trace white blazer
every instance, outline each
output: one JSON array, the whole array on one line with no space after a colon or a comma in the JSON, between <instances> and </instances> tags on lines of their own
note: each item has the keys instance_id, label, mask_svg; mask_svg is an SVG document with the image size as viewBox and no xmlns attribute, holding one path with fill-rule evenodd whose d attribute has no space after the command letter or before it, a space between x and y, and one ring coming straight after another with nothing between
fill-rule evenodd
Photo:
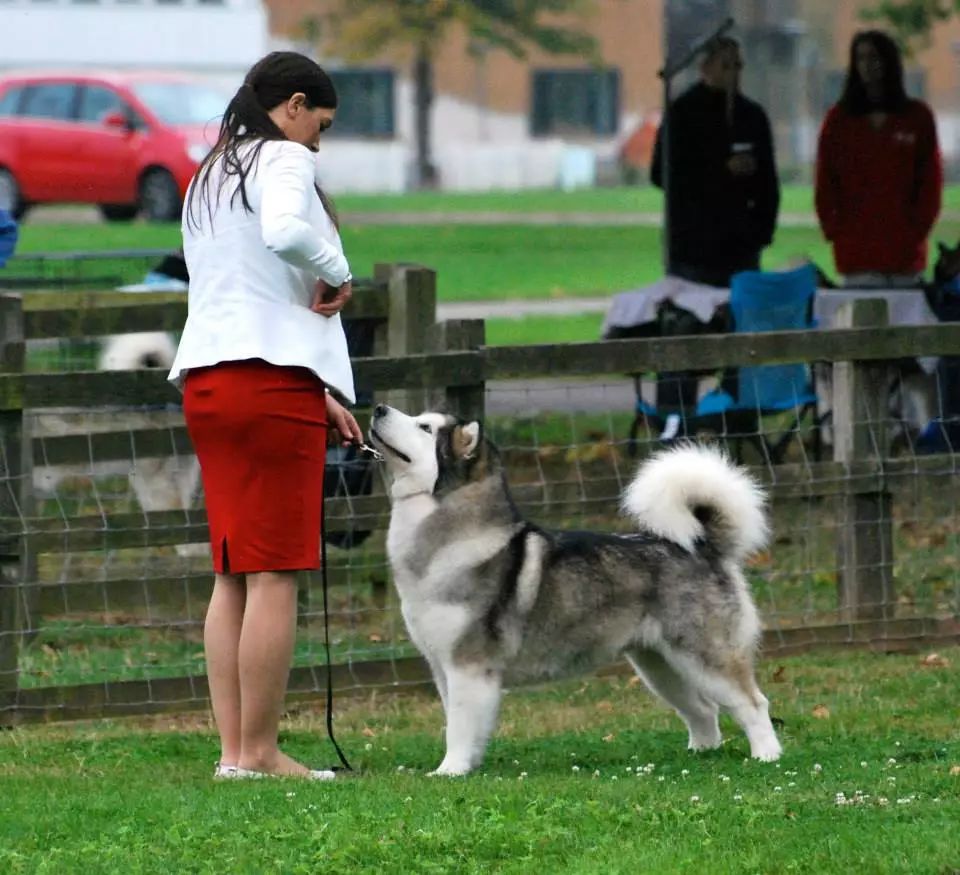
<instances>
[{"instance_id":1,"label":"white blazer","mask_svg":"<svg viewBox=\"0 0 960 875\"><path fill-rule=\"evenodd\" d=\"M188 370L222 362L259 358L276 365L306 367L352 403L355 399L352 370L340 316L326 317L309 310L318 277L337 287L351 275L339 235L315 191L316 165L314 152L292 141L265 141L245 184L252 213L245 212L237 187L237 177L222 175L222 160L214 163L209 180L210 212L197 190L190 222L186 200L182 222L185 259L189 273L188 316L169 378L181 388Z\"/></svg>"}]
</instances>

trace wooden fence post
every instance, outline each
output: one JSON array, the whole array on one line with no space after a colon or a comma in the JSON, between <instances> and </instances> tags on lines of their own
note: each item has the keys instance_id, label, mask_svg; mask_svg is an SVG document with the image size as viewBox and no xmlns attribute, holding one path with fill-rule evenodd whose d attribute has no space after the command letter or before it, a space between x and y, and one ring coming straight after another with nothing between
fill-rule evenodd
<instances>
[{"instance_id":1,"label":"wooden fence post","mask_svg":"<svg viewBox=\"0 0 960 875\"><path fill-rule=\"evenodd\" d=\"M485 344L485 321L481 319L470 320L449 320L437 323L433 326L429 339L429 347L432 352L477 350ZM435 393L428 406L433 407L440 406L446 411L467 420L483 421L485 412L485 382L476 385L457 387L446 387Z\"/></svg>"},{"instance_id":2,"label":"wooden fence post","mask_svg":"<svg viewBox=\"0 0 960 875\"><path fill-rule=\"evenodd\" d=\"M894 603L892 500L889 490L858 492L855 487L844 494L838 520L838 600L841 617L846 621L892 618ZM885 362L835 362L833 369L833 408L834 460L848 465L871 460L882 462L888 455L888 424L889 368ZM836 328L885 327L888 323L886 300L871 299L848 302L839 309L834 324Z\"/></svg>"},{"instance_id":3,"label":"wooden fence post","mask_svg":"<svg viewBox=\"0 0 960 875\"><path fill-rule=\"evenodd\" d=\"M377 265L375 269L375 279L387 281L389 301L387 330L388 334L387 354L392 357L426 352L431 327L436 321L436 272L418 265L401 263L391 265ZM405 412L413 414L421 412L425 405L425 392L418 390L394 390L389 393L388 398L391 405Z\"/></svg>"},{"instance_id":4,"label":"wooden fence post","mask_svg":"<svg viewBox=\"0 0 960 875\"><path fill-rule=\"evenodd\" d=\"M19 654L24 628L29 629L33 620L25 595L30 584L32 564L27 556L20 519L32 513L33 497L32 446L22 407L18 409L0 411L0 499L0 516L7 520L3 540L10 545L0 557L0 724L9 722L17 699ZM25 343L22 301L20 295L0 294L0 373L23 373L25 364Z\"/></svg>"}]
</instances>

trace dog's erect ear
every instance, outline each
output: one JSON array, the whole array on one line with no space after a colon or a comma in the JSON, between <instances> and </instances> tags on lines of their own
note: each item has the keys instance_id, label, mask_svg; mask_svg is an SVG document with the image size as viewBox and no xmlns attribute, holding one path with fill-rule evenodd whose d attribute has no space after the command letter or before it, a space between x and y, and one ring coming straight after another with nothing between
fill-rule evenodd
<instances>
[{"instance_id":1,"label":"dog's erect ear","mask_svg":"<svg viewBox=\"0 0 960 875\"><path fill-rule=\"evenodd\" d=\"M479 422L474 421L463 425L458 425L454 431L452 445L455 457L467 459L472 457L478 446L480 439L481 428Z\"/></svg>"}]
</instances>

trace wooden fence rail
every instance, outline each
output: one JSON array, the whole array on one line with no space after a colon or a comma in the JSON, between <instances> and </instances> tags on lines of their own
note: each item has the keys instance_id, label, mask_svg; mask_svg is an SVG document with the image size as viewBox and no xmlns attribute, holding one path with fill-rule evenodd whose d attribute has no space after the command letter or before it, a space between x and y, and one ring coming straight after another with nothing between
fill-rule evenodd
<instances>
[{"instance_id":1,"label":"wooden fence rail","mask_svg":"<svg viewBox=\"0 0 960 875\"><path fill-rule=\"evenodd\" d=\"M845 501L838 554L838 604L844 624L817 640L860 641L866 627L895 629L890 646L926 633L940 639L960 636L958 623L939 620L908 628L890 613L894 600L891 483L902 477L958 475L958 458L951 455L900 460L886 458L883 409L886 402L885 368L896 359L960 353L960 324L891 328L873 302L855 302L840 316L843 327L828 330L646 339L519 347L485 347L482 321L436 324L436 275L414 265L381 265L370 283L359 283L349 316L378 322L377 355L354 361L357 386L405 408L424 397L464 416L482 418L487 382L545 376L571 379L661 371L695 370L801 361L829 362L834 366L833 430L836 435L834 460L758 468L757 473L774 498L839 496ZM25 341L181 327L186 303L168 296L55 294L25 306L17 296L0 296L0 439L4 448L0 510L0 558L23 567L0 578L0 720L37 719L49 714L65 717L192 706L205 702L205 682L197 677L25 690L17 682L18 649L25 627L23 587L35 579L27 567L39 553L95 551L123 547L150 547L205 540L205 513L197 510L39 518L32 512L31 468L35 461L46 465L189 454L189 440L182 426L30 438L25 412L52 407L93 408L175 404L180 398L158 371L25 374L23 352ZM616 502L624 485L618 475L582 482L521 485L514 490L520 508L549 506L552 514L574 513L585 500ZM329 500L328 529L384 528L390 511L384 495ZM426 678L417 659L337 666L340 687L356 686L358 677L389 684L419 683ZM122 578L65 584L68 593L86 589L121 594L144 582ZM767 640L787 651L807 645L801 630L772 630ZM319 690L313 668L295 670L293 689ZM35 583L33 598L49 605L52 595ZM183 583L202 593L204 585L197 575Z\"/></svg>"}]
</instances>

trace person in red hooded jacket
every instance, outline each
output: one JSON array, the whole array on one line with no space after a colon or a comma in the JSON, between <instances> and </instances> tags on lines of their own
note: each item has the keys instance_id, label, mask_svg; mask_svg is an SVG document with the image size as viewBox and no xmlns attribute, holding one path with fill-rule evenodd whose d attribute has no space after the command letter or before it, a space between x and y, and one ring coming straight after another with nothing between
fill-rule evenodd
<instances>
[{"instance_id":1,"label":"person in red hooded jacket","mask_svg":"<svg viewBox=\"0 0 960 875\"><path fill-rule=\"evenodd\" d=\"M836 268L846 287L910 287L920 283L927 259L927 239L941 207L943 172L933 113L924 102L906 97L901 54L894 40L879 30L857 32L851 43L849 67L842 97L828 112L820 133L817 156L815 198L817 215L825 237L832 244Z\"/></svg>"}]
</instances>

